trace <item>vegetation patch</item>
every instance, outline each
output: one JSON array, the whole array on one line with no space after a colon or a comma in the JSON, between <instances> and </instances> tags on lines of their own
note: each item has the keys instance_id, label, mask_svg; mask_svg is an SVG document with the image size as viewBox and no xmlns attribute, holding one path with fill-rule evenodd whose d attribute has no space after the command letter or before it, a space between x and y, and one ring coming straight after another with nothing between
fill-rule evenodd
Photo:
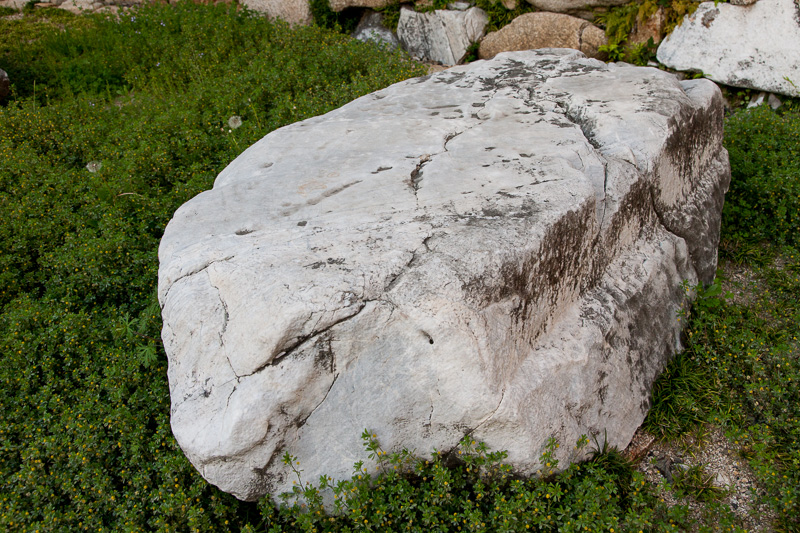
<instances>
[{"instance_id":1,"label":"vegetation patch","mask_svg":"<svg viewBox=\"0 0 800 533\"><path fill-rule=\"evenodd\" d=\"M664 22L663 33L660 37L670 34L682 21L685 16L693 13L700 4L689 0L645 0L641 2L635 1L625 5L611 8L603 12L598 12L595 16L595 23L605 29L608 43L600 47L599 51L607 53L611 61L623 61L638 65L645 65L655 57L657 45L652 38L647 43L628 43L629 37L636 26L643 24L660 9L663 9Z\"/></svg>"},{"instance_id":2,"label":"vegetation patch","mask_svg":"<svg viewBox=\"0 0 800 533\"><path fill-rule=\"evenodd\" d=\"M346 34L352 33L359 23L362 13L361 9L355 8L348 8L340 12L336 12L331 9L328 0L309 0L309 5L315 24L321 27L331 30Z\"/></svg>"},{"instance_id":3,"label":"vegetation patch","mask_svg":"<svg viewBox=\"0 0 800 533\"><path fill-rule=\"evenodd\" d=\"M796 162L800 117L796 104L790 101L775 112L766 105L732 114L726 121L726 145L730 154L733 178L723 211L722 258L739 263L750 273L751 280L744 287L721 275L716 284L701 293L689 320L686 350L674 359L654 387L653 405L644 425L649 431L666 438L674 437L699 424L710 423L723 427L732 443L741 449L766 489L766 498L778 514L778 527L790 532L800 528L800 415L800 252L796 244L800 228L798 212L800 170ZM734 291L745 297L732 298Z\"/></svg>"},{"instance_id":4,"label":"vegetation patch","mask_svg":"<svg viewBox=\"0 0 800 533\"><path fill-rule=\"evenodd\" d=\"M712 496L701 523L689 518L685 506L666 506L659 495L670 488L649 486L617 450L609 449L597 436L575 443L577 451L592 448L591 461L560 467L552 455L557 446L573 446L551 441L541 455L542 477L520 480L502 463L506 455L466 438L455 452L420 459L407 451L382 450L378 435L364 434L364 443L378 470L356 465L351 480L306 480L294 457L286 456L298 474L297 492L280 507L266 499L256 504L240 502L206 483L183 456L170 432L166 360L159 338L161 323L155 292L158 242L173 212L188 199L211 187L215 176L244 149L278 127L334 109L359 96L425 71L405 57L318 27L292 29L236 8L178 3L127 10L120 17L78 16L59 10L35 10L19 20L0 19L0 64L10 75L14 92L0 109L0 382L0 529L10 531L377 531L664 531L736 529ZM729 279L702 290L699 301L687 312L686 351L674 360L656 386L648 427L666 438L709 422L723 427L756 471L784 531L799 529L800 463L800 346L798 342L800 275L797 150L800 113L789 103L776 112L764 107L734 114L727 120L726 141L735 175L723 214L723 257L746 265L759 284L735 288ZM678 489L699 500L714 493L700 471L678 481ZM327 515L318 498L334 494L338 515ZM724 298L728 290L746 292L748 298Z\"/></svg>"},{"instance_id":5,"label":"vegetation patch","mask_svg":"<svg viewBox=\"0 0 800 533\"><path fill-rule=\"evenodd\" d=\"M256 505L241 503L207 484L187 461L171 436L165 355L159 339L161 322L155 295L158 242L173 212L188 199L211 187L215 176L244 149L280 126L332 110L361 95L424 72L406 58L316 27L295 28L223 6L154 5L124 12L121 17L75 16L61 10L38 10L20 20L2 21L0 58L13 83L13 93L0 115L0 358L0 531L231 531L261 519Z\"/></svg>"}]
</instances>

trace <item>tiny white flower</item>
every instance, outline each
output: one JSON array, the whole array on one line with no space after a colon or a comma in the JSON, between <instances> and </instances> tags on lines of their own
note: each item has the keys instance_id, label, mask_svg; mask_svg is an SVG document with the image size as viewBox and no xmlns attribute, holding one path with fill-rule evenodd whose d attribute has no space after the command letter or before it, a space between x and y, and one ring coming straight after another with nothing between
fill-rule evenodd
<instances>
[{"instance_id":1,"label":"tiny white flower","mask_svg":"<svg viewBox=\"0 0 800 533\"><path fill-rule=\"evenodd\" d=\"M232 116L227 120L228 124L231 129L235 129L239 128L242 124L242 120L240 116L236 115Z\"/></svg>"},{"instance_id":2,"label":"tiny white flower","mask_svg":"<svg viewBox=\"0 0 800 533\"><path fill-rule=\"evenodd\" d=\"M98 171L102 168L102 163L99 161L92 161L88 163L87 162L86 168L89 172L94 173Z\"/></svg>"}]
</instances>

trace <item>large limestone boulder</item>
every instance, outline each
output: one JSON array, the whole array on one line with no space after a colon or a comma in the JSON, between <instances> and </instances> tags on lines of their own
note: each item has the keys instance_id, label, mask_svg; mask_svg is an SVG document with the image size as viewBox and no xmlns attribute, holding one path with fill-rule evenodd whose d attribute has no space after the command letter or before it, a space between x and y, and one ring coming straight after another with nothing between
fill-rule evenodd
<instances>
[{"instance_id":1,"label":"large limestone boulder","mask_svg":"<svg viewBox=\"0 0 800 533\"><path fill-rule=\"evenodd\" d=\"M547 48L571 48L582 52L590 57L601 58L602 54L598 50L601 45L607 44L607 39L603 30L580 18L556 13L535 12L524 14L516 18L509 24L498 30L487 35L480 43L479 58L488 59L502 52Z\"/></svg>"},{"instance_id":2,"label":"large limestone boulder","mask_svg":"<svg viewBox=\"0 0 800 533\"><path fill-rule=\"evenodd\" d=\"M760 0L752 5L740 6L721 3L705 2L664 40L658 48L657 57L661 63L676 70L701 71L706 77L725 84L793 96L800 96L800 5L794 0Z\"/></svg>"},{"instance_id":3,"label":"large limestone boulder","mask_svg":"<svg viewBox=\"0 0 800 533\"><path fill-rule=\"evenodd\" d=\"M241 0L241 4L246 6L251 10L262 13L273 19L279 19L294 25L310 25L313 21L313 17L310 8L309 0Z\"/></svg>"},{"instance_id":4,"label":"large limestone boulder","mask_svg":"<svg viewBox=\"0 0 800 533\"><path fill-rule=\"evenodd\" d=\"M431 12L418 12L413 9L404 7L401 11L397 31L398 38L408 53L419 59L438 62L450 66L457 64L466 56L468 47L484 35L484 29L488 21L488 14L477 6L464 10L438 10Z\"/></svg>"},{"instance_id":5,"label":"large limestone boulder","mask_svg":"<svg viewBox=\"0 0 800 533\"><path fill-rule=\"evenodd\" d=\"M685 283L710 282L715 272L720 213L729 178L728 156L722 146L723 103L717 86L706 80L680 81L657 69L605 64L575 51L553 49L509 54L393 85L327 114L279 129L246 150L219 175L213 187L182 206L167 227L159 251L159 298L163 311L163 341L169 360L172 428L181 448L206 479L244 500L291 489L292 477L280 460L284 451L299 457L305 479L349 478L354 461L368 461L359 437L365 427L374 432L386 449L406 448L421 454L452 451L466 433L510 454L507 461L521 474L535 473L544 445L551 436L564 444L555 453L562 462L580 458L571 451L581 434L607 436L609 444L624 448L647 413L651 383L680 345L679 310L687 308Z\"/></svg>"}]
</instances>

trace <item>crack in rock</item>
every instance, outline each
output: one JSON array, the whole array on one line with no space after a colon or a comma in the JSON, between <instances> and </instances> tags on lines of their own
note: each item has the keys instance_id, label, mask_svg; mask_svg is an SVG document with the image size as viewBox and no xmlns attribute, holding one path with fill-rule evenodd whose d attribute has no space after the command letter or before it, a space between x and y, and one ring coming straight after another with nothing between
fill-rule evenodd
<instances>
[{"instance_id":1,"label":"crack in rock","mask_svg":"<svg viewBox=\"0 0 800 533\"><path fill-rule=\"evenodd\" d=\"M163 309L164 304L167 300L169 293L178 282L183 279L197 274L207 270L212 265L216 263L231 261L236 255L231 255L223 258L209 261L203 264L199 267L181 275L171 283L164 293L164 297L160 299L161 308Z\"/></svg>"},{"instance_id":2,"label":"crack in rock","mask_svg":"<svg viewBox=\"0 0 800 533\"><path fill-rule=\"evenodd\" d=\"M463 133L468 130L462 130L464 131L460 131L452 133L447 134L444 141L443 145L443 149L446 153L448 151L447 144L453 139L457 137Z\"/></svg>"},{"instance_id":3,"label":"crack in rock","mask_svg":"<svg viewBox=\"0 0 800 533\"><path fill-rule=\"evenodd\" d=\"M494 416L501 406L505 396L506 388L504 387L501 393L501 397L497 405L493 411L489 414L481 421L469 432L464 436L471 435L475 431L485 424Z\"/></svg>"},{"instance_id":4,"label":"crack in rock","mask_svg":"<svg viewBox=\"0 0 800 533\"><path fill-rule=\"evenodd\" d=\"M223 322L221 330L218 334L220 347L222 348L231 370L238 380L240 377L236 372L230 359L230 357L225 346L224 336L227 330L229 319L229 313L227 304L223 298L220 289L213 282L206 266L206 268L202 270L205 272L210 286L216 290L218 298L223 308Z\"/></svg>"},{"instance_id":5,"label":"crack in rock","mask_svg":"<svg viewBox=\"0 0 800 533\"><path fill-rule=\"evenodd\" d=\"M424 154L419 157L419 161L414 170L410 173L409 184L417 202L417 207L419 207L417 192L419 190L422 179L422 169L431 159L431 154Z\"/></svg>"},{"instance_id":6,"label":"crack in rock","mask_svg":"<svg viewBox=\"0 0 800 533\"><path fill-rule=\"evenodd\" d=\"M329 394L336 382L340 374L336 373L338 374L334 374L333 380L321 401L311 410L307 416L297 423L298 428L302 427L306 422L316 411L324 402L327 398Z\"/></svg>"},{"instance_id":7,"label":"crack in rock","mask_svg":"<svg viewBox=\"0 0 800 533\"><path fill-rule=\"evenodd\" d=\"M412 267L413 267L419 258L421 252L419 248L411 251L412 256L399 270L396 274L389 279L387 283L384 284L383 293L388 294L397 284L402 276ZM421 245L425 248L425 252L431 252L427 244L432 236L430 233L422 240Z\"/></svg>"},{"instance_id":8,"label":"crack in rock","mask_svg":"<svg viewBox=\"0 0 800 533\"><path fill-rule=\"evenodd\" d=\"M335 321L329 325L317 331L313 331L309 334L298 337L291 345L283 350L276 356L272 359L258 367L250 373L238 376L240 378L248 377L256 374L268 367L277 365L290 356L307 342L320 336L339 324L343 322L351 319L359 315L366 306L368 300L360 300L358 310L352 314Z\"/></svg>"}]
</instances>

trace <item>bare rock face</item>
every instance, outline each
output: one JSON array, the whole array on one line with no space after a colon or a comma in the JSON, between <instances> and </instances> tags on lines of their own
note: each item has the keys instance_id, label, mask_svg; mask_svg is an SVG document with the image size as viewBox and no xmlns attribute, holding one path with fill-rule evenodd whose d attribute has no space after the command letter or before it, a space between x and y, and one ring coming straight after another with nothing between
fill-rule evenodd
<instances>
[{"instance_id":1,"label":"bare rock face","mask_svg":"<svg viewBox=\"0 0 800 533\"><path fill-rule=\"evenodd\" d=\"M705 2L666 38L658 48L657 57L660 62L672 69L688 71L702 71L706 77L724 84L793 96L800 96L800 4L795 0L761 0L751 5L736 5Z\"/></svg>"},{"instance_id":2,"label":"bare rock face","mask_svg":"<svg viewBox=\"0 0 800 533\"><path fill-rule=\"evenodd\" d=\"M242 4L254 11L262 13L273 19L279 19L294 25L308 25L313 22L313 18L308 0L242 0Z\"/></svg>"},{"instance_id":3,"label":"bare rock face","mask_svg":"<svg viewBox=\"0 0 800 533\"><path fill-rule=\"evenodd\" d=\"M527 0L530 4L543 11L559 13L573 13L592 10L591 8L617 6L627 4L628 0Z\"/></svg>"},{"instance_id":4,"label":"bare rock face","mask_svg":"<svg viewBox=\"0 0 800 533\"><path fill-rule=\"evenodd\" d=\"M412 56L423 60L434 61L450 66L457 64L466 56L468 47L483 36L485 27L488 22L488 14L477 6L464 10L438 10L431 12L418 12L410 8L403 8L400 13L397 31L397 35L404 48Z\"/></svg>"},{"instance_id":5,"label":"bare rock face","mask_svg":"<svg viewBox=\"0 0 800 533\"><path fill-rule=\"evenodd\" d=\"M466 434L509 453L508 461L521 474L535 473L544 445L551 436L563 444L556 455L563 462L579 459L571 450L581 434L607 436L609 444L624 448L647 413L651 384L681 343L678 311L688 305L683 283L710 282L714 276L721 208L729 180L728 156L722 146L723 102L718 88L708 80L684 81L656 69L604 64L574 50L547 50L511 53L398 84L363 97L333 112L276 130L245 151L219 175L213 187L182 206L167 227L159 251L159 294L164 322L162 337L169 359L172 429L186 455L208 481L246 501L290 490L293 481L280 459L285 451L299 457L306 479L349 478L354 461L369 462L358 438L365 427L374 432L386 449L406 448L421 454L453 450Z\"/></svg>"},{"instance_id":6,"label":"bare rock face","mask_svg":"<svg viewBox=\"0 0 800 533\"><path fill-rule=\"evenodd\" d=\"M607 39L603 30L580 18L556 13L537 12L523 14L504 27L487 35L481 42L479 50L479 58L488 59L502 52L547 48L571 48L582 52L590 57L600 58L601 54L597 49L602 45L607 44Z\"/></svg>"}]
</instances>

